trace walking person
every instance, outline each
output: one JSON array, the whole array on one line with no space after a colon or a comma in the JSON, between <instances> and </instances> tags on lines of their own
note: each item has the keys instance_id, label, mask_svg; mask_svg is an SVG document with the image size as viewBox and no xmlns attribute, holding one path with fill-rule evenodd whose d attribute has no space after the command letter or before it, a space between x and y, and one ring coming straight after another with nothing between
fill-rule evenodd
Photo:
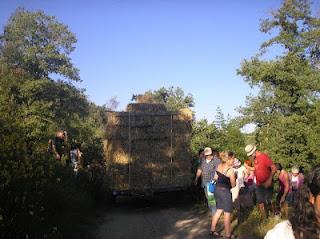
<instances>
[{"instance_id":1,"label":"walking person","mask_svg":"<svg viewBox=\"0 0 320 239\"><path fill-rule=\"evenodd\" d=\"M220 164L220 159L216 157L213 156L213 152L211 148L207 146L204 150L205 159L202 159L200 164L197 170L196 175L194 182L195 186L196 184L197 186L198 180L201 176L201 187L203 188L208 204L209 209L213 212L215 211L215 206L210 204L209 202L209 198L207 188L207 183L211 182L213 180L217 166Z\"/></svg>"},{"instance_id":2,"label":"walking person","mask_svg":"<svg viewBox=\"0 0 320 239\"><path fill-rule=\"evenodd\" d=\"M320 166L317 166L310 172L307 178L303 184L298 191L298 199L293 208L293 212L289 219L279 223L272 229L267 233L264 239L320 239Z\"/></svg>"},{"instance_id":3,"label":"walking person","mask_svg":"<svg viewBox=\"0 0 320 239\"><path fill-rule=\"evenodd\" d=\"M256 196L256 200L259 206L261 214L267 217L272 211L272 202L273 184L272 186L273 180L273 176L276 172L276 168L271 159L268 155L257 150L255 145L250 144L245 147L246 154L254 160L254 165L255 166L251 167L247 165L245 166L250 170L254 170L255 177L256 181L256 190L255 188Z\"/></svg>"},{"instance_id":4,"label":"walking person","mask_svg":"<svg viewBox=\"0 0 320 239\"><path fill-rule=\"evenodd\" d=\"M211 230L211 234L215 237L220 237L220 234L216 230L216 225L223 212L224 216L225 238L231 238L231 215L233 207L232 200L232 195L230 189L236 186L236 177L233 168L232 168L234 163L235 155L233 152L227 151L221 153L220 156L221 160L221 164L218 165L215 176L216 184L215 194L217 205L217 209L215 213L212 218Z\"/></svg>"}]
</instances>

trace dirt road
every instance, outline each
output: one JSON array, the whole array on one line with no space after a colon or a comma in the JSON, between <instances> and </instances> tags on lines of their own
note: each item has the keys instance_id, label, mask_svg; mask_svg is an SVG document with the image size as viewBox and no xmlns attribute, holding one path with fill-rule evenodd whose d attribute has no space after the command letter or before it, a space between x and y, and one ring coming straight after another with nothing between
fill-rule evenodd
<instances>
[{"instance_id":1,"label":"dirt road","mask_svg":"<svg viewBox=\"0 0 320 239\"><path fill-rule=\"evenodd\" d=\"M195 206L195 204L187 200L179 199L172 195L168 196L166 195L158 197L151 202L143 198L119 198L116 206L107 210L104 216L99 219L99 224L95 232L95 239L104 239L108 238L119 239L135 238L144 239L155 239L159 238L166 239L173 239L180 238L193 239L208 238L208 234L210 226L210 215L204 206Z\"/></svg>"}]
</instances>

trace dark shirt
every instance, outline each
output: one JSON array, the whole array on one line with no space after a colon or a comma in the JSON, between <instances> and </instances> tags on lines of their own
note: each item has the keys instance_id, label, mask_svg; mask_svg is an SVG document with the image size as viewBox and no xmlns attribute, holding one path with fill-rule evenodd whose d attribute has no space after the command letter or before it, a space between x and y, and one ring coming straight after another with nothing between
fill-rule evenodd
<instances>
[{"instance_id":1,"label":"dark shirt","mask_svg":"<svg viewBox=\"0 0 320 239\"><path fill-rule=\"evenodd\" d=\"M225 174L221 173L218 171L216 171L218 175L217 183L216 185L220 187L225 187L223 188L231 189L231 185L230 178L225 175L226 173Z\"/></svg>"}]
</instances>

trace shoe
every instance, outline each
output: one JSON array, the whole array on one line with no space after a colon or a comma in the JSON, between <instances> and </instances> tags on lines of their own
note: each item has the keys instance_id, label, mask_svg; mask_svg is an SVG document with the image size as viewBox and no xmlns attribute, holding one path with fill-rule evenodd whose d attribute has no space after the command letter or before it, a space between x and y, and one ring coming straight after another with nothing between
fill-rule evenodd
<instances>
[{"instance_id":1,"label":"shoe","mask_svg":"<svg viewBox=\"0 0 320 239\"><path fill-rule=\"evenodd\" d=\"M220 236L220 234L216 231L210 231L209 235L213 236L215 238L219 238Z\"/></svg>"}]
</instances>

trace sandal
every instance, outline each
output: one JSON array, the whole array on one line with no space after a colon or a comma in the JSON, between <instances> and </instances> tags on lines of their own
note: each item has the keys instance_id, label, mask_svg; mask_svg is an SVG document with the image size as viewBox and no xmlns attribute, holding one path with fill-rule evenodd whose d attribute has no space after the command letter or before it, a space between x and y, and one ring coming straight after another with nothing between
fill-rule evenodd
<instances>
[{"instance_id":1,"label":"sandal","mask_svg":"<svg viewBox=\"0 0 320 239\"><path fill-rule=\"evenodd\" d=\"M210 235L214 237L220 237L220 234L216 231L210 231L209 235Z\"/></svg>"}]
</instances>

